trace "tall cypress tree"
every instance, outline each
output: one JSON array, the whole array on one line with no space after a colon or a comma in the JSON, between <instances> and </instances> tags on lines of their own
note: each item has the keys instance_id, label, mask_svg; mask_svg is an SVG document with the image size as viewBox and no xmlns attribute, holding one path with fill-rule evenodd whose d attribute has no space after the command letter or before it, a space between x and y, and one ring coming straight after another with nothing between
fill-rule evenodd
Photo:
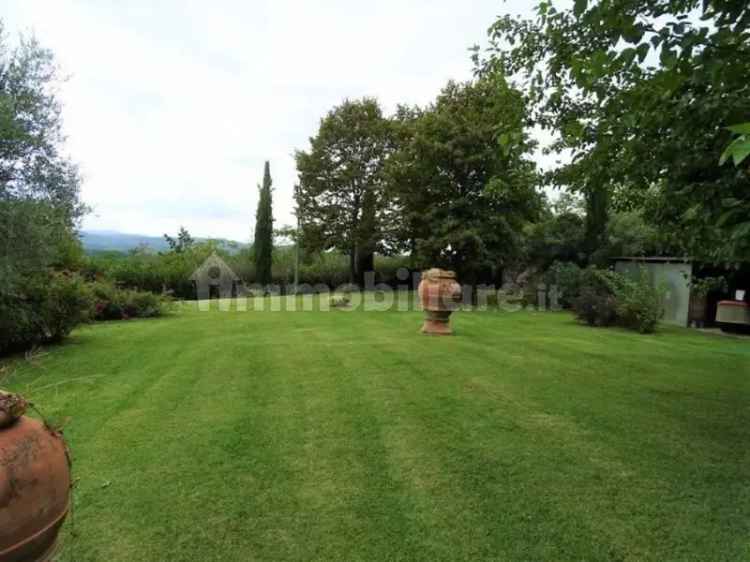
<instances>
[{"instance_id":1,"label":"tall cypress tree","mask_svg":"<svg viewBox=\"0 0 750 562\"><path fill-rule=\"evenodd\" d=\"M272 182L269 161L265 162L263 183L259 188L259 200L256 215L254 246L254 251L256 274L256 282L264 286L270 284L272 280L271 270L272 266L273 236L272 193Z\"/></svg>"}]
</instances>

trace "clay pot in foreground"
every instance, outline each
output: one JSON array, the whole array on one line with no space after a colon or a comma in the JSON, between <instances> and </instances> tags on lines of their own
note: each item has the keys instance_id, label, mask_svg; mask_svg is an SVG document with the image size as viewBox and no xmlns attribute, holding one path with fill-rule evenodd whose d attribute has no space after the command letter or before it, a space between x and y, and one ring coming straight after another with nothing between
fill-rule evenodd
<instances>
[{"instance_id":1,"label":"clay pot in foreground","mask_svg":"<svg viewBox=\"0 0 750 562\"><path fill-rule=\"evenodd\" d=\"M423 272L418 292L425 315L425 319L422 329L422 334L451 335L452 331L449 322L450 316L457 306L461 298L461 288L457 281L455 272L434 268Z\"/></svg>"},{"instance_id":2,"label":"clay pot in foreground","mask_svg":"<svg viewBox=\"0 0 750 562\"><path fill-rule=\"evenodd\" d=\"M42 422L22 416L5 427L0 427L0 562L48 562L55 553L59 530L69 510L71 479L69 463L65 445L61 434L45 426Z\"/></svg>"}]
</instances>

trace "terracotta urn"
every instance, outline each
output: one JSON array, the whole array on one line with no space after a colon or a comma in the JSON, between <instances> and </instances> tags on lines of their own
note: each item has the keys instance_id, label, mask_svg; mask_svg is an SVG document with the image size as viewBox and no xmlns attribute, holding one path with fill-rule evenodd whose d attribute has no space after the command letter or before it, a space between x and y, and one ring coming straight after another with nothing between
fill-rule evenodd
<instances>
[{"instance_id":1,"label":"terracotta urn","mask_svg":"<svg viewBox=\"0 0 750 562\"><path fill-rule=\"evenodd\" d=\"M422 329L423 334L450 335L452 332L449 321L451 313L456 309L461 298L461 288L457 281L455 272L434 268L423 272L418 290L419 297L425 314L425 319Z\"/></svg>"},{"instance_id":2,"label":"terracotta urn","mask_svg":"<svg viewBox=\"0 0 750 562\"><path fill-rule=\"evenodd\" d=\"M69 509L71 481L67 450L61 434L39 421L23 416L25 402L18 396L0 391L0 562L48 562L56 552L58 533Z\"/></svg>"}]
</instances>

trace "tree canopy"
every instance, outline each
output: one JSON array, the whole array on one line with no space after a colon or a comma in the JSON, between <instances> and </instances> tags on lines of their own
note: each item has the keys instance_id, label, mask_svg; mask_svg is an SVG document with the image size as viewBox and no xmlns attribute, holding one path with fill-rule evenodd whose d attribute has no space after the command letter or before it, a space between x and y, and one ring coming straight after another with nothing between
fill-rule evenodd
<instances>
[{"instance_id":1,"label":"tree canopy","mask_svg":"<svg viewBox=\"0 0 750 562\"><path fill-rule=\"evenodd\" d=\"M185 227L180 227L177 237L172 237L164 233L165 240L169 246L171 252L181 253L190 249L195 242Z\"/></svg>"},{"instance_id":2,"label":"tree canopy","mask_svg":"<svg viewBox=\"0 0 750 562\"><path fill-rule=\"evenodd\" d=\"M571 161L548 175L547 182L590 194L598 192L602 205L614 191L652 192L648 219L662 227L674 249L712 261L737 261L750 259L750 178L747 167L719 166L719 159L731 139L730 127L750 120L750 31L750 9L745 1L657 0L576 0L571 9L560 9L548 0L538 1L535 19L499 18L490 30L491 47L486 57L477 50L475 58L480 74L501 71L518 83L532 110L532 123L557 133L557 139L551 150L572 155Z\"/></svg>"},{"instance_id":3,"label":"tree canopy","mask_svg":"<svg viewBox=\"0 0 750 562\"><path fill-rule=\"evenodd\" d=\"M61 338L85 317L88 303L78 278L55 271L74 269L82 260L82 250L74 229L85 208L79 198L80 177L76 165L62 154L63 140L61 115L56 89L59 79L52 53L42 47L33 39L21 38L19 45L13 49L7 44L0 21L0 281L0 353Z\"/></svg>"},{"instance_id":4,"label":"tree canopy","mask_svg":"<svg viewBox=\"0 0 750 562\"><path fill-rule=\"evenodd\" d=\"M35 39L21 38L19 45L13 49L7 44L0 20L0 140L0 201L36 200L47 203L64 214L64 218L71 224L82 215L85 209L79 198L80 176L76 165L62 153L63 136L60 104L55 94L55 86L59 80L58 71L52 53L39 45Z\"/></svg>"},{"instance_id":5,"label":"tree canopy","mask_svg":"<svg viewBox=\"0 0 750 562\"><path fill-rule=\"evenodd\" d=\"M80 252L72 229L85 210L79 198L80 178L76 165L62 154L63 137L60 105L54 91L59 79L57 69L52 53L32 39L21 38L19 45L13 48L7 43L0 20L0 264L7 291L13 278L20 282L29 275L42 272L51 265L67 265L73 255Z\"/></svg>"},{"instance_id":6,"label":"tree canopy","mask_svg":"<svg viewBox=\"0 0 750 562\"><path fill-rule=\"evenodd\" d=\"M383 168L391 147L391 128L376 100L365 98L361 100L347 100L330 111L321 121L317 135L311 138L309 151L297 151L296 155L299 183L296 193L298 214L303 235L303 245L308 249L337 249L349 255L351 281L362 283L363 274L373 268L373 257L376 250L386 248L390 237L388 202L384 196Z\"/></svg>"},{"instance_id":7,"label":"tree canopy","mask_svg":"<svg viewBox=\"0 0 750 562\"><path fill-rule=\"evenodd\" d=\"M537 182L536 169L529 156L534 145L525 131L526 112L521 94L509 86L502 77L496 76L466 83L449 82L432 105L425 108L401 108L396 118L399 131L398 149L388 165L389 183L401 225L400 233L403 243L410 246L420 265L448 267L458 272L461 279L469 283L477 279L480 272L508 265L520 256L522 231L525 223L535 217L541 208L541 199L535 189Z\"/></svg>"}]
</instances>

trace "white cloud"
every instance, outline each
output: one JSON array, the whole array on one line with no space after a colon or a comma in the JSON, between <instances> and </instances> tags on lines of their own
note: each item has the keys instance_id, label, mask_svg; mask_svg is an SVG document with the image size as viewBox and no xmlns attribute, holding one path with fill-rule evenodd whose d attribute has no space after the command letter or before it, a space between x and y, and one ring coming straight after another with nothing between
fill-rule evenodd
<instances>
[{"instance_id":1,"label":"white cloud","mask_svg":"<svg viewBox=\"0 0 750 562\"><path fill-rule=\"evenodd\" d=\"M196 236L221 236L245 241L250 235L264 159L270 159L275 189L275 216L279 225L292 222L292 190L296 177L292 151L307 146L308 137L315 133L320 117L346 97L376 96L389 112L400 102L427 104L449 78L468 79L472 70L467 48L484 40L486 30L499 13L529 11L529 2L427 0L368 2L363 1L155 2L150 0L98 2L7 0L0 9L7 32L34 31L41 42L53 50L70 80L61 88L69 152L84 170L83 198L96 210L86 220L85 227L160 235L184 225Z\"/></svg>"}]
</instances>

